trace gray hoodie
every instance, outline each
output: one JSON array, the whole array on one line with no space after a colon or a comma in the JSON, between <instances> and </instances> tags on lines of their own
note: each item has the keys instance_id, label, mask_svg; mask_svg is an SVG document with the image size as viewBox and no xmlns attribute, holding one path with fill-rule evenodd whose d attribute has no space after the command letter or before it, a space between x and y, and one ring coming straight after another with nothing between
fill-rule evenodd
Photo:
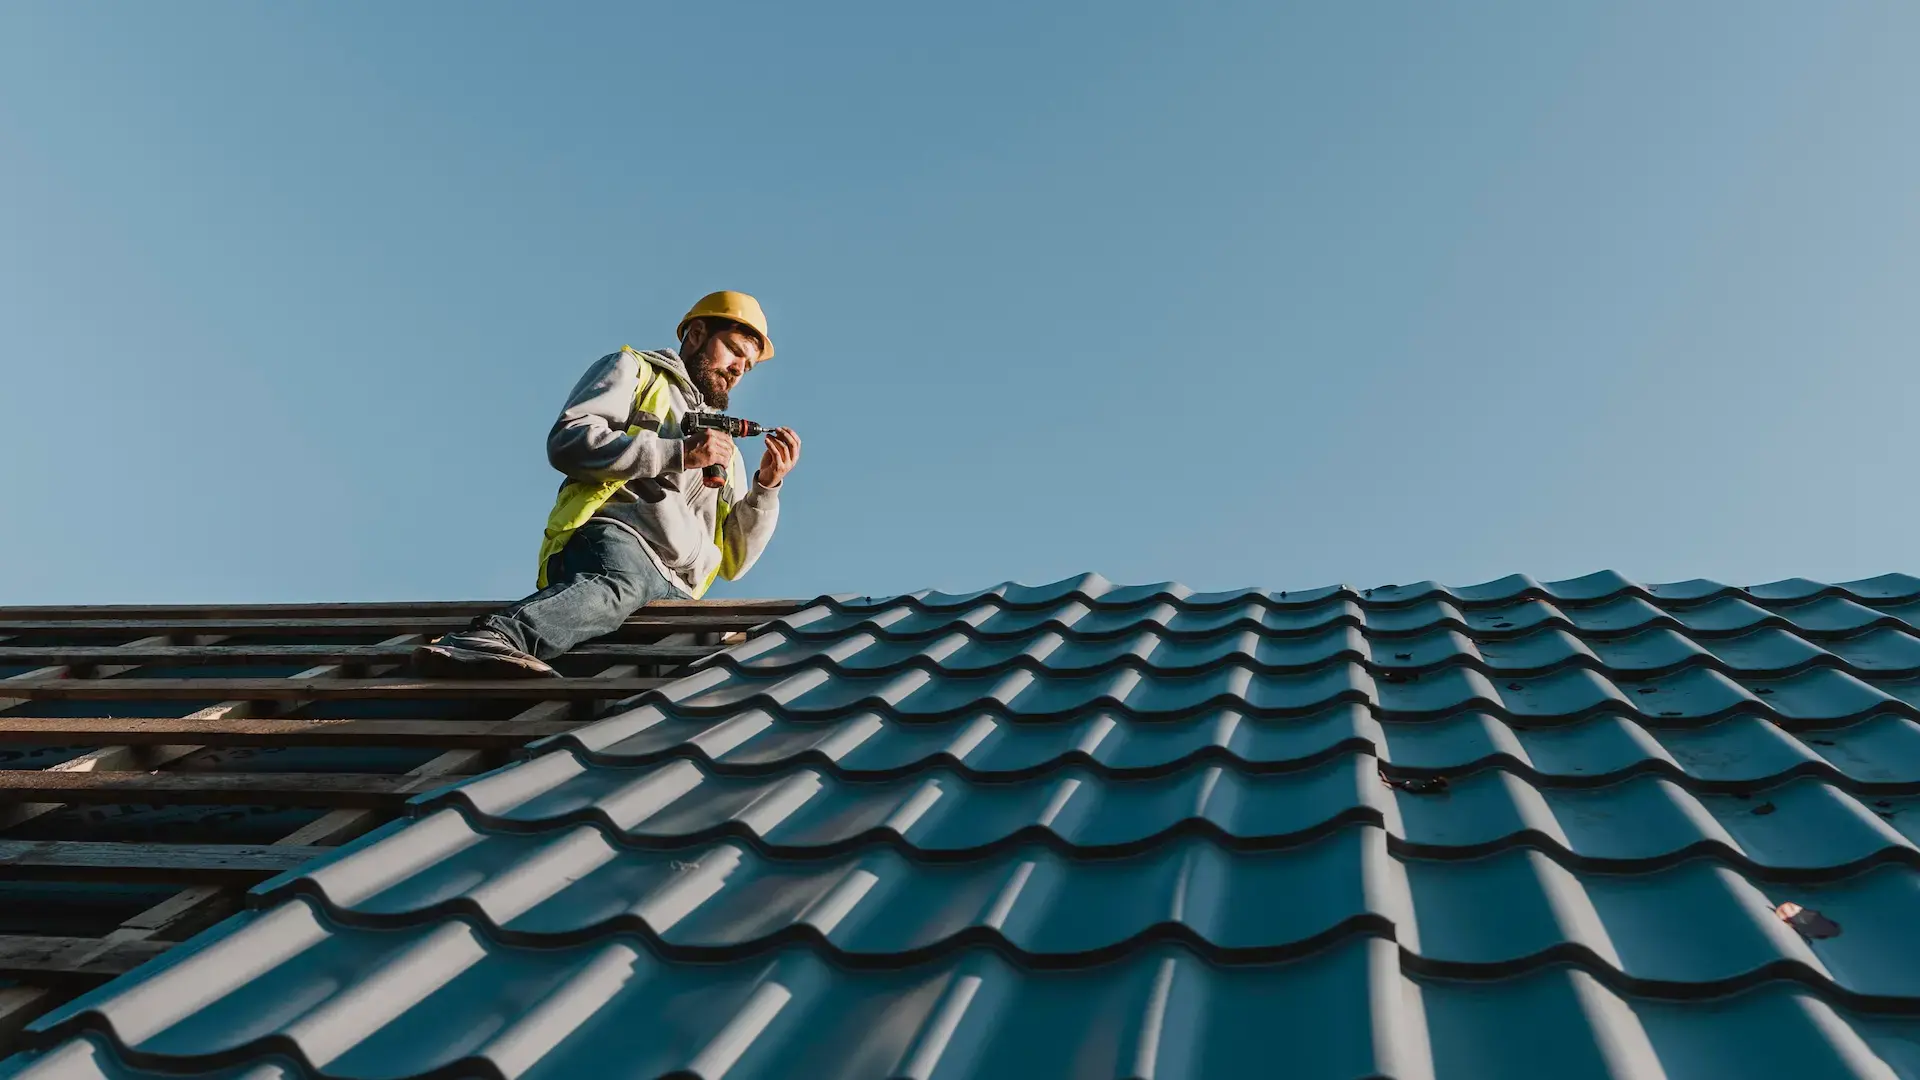
<instances>
[{"instance_id":1,"label":"gray hoodie","mask_svg":"<svg viewBox=\"0 0 1920 1080\"><path fill-rule=\"evenodd\" d=\"M724 561L715 526L721 489L704 487L700 472L683 468L679 418L687 412L704 410L704 396L692 382L680 357L673 350L640 351L624 348L597 361L576 384L546 440L549 462L572 480L626 480L596 515L634 532L668 581L688 595L697 595ZM737 451L725 487L731 509L721 529L728 579L744 575L760 555L775 530L778 514L778 488L763 488L753 481ZM664 417L636 413L635 401L648 361L668 377L670 404ZM633 424L645 429L635 434L626 434Z\"/></svg>"}]
</instances>

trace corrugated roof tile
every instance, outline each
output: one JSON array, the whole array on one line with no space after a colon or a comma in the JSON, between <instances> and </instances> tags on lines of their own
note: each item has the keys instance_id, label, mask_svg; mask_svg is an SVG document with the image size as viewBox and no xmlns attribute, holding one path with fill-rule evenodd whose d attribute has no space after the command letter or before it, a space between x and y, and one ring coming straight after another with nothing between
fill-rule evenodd
<instances>
[{"instance_id":1,"label":"corrugated roof tile","mask_svg":"<svg viewBox=\"0 0 1920 1080\"><path fill-rule=\"evenodd\" d=\"M1570 580L1194 594L1180 585L1117 586L1096 575L958 594L826 598L602 722L535 744L527 761L415 799L411 818L253 891L249 912L42 1020L0 1077L564 1077L1213 1077L1255 1074L1443 1080L1513 1077L1920 1077L1920 636L1920 579L1899 574L1835 585L1796 579L1743 589L1703 580L1645 587L1608 572Z\"/></svg>"}]
</instances>

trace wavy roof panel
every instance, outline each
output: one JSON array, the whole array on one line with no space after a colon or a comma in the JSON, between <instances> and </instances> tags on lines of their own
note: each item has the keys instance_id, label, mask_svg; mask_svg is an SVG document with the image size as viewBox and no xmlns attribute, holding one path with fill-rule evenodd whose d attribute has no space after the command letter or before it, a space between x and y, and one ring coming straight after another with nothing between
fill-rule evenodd
<instances>
[{"instance_id":1,"label":"wavy roof panel","mask_svg":"<svg viewBox=\"0 0 1920 1080\"><path fill-rule=\"evenodd\" d=\"M401 1078L459 1076L974 1078L1299 1076L1449 1080L1512 1077L1920 1077L1920 579L1898 575L1832 585L1798 579L1742 589L1707 581L1647 586L1602 573L1570 581L1197 594L1177 585L1116 586L1096 576L968 593L823 599L600 722L536 743L524 762L415 799L409 818L254 889L248 912L38 1022L0 1077Z\"/></svg>"}]
</instances>

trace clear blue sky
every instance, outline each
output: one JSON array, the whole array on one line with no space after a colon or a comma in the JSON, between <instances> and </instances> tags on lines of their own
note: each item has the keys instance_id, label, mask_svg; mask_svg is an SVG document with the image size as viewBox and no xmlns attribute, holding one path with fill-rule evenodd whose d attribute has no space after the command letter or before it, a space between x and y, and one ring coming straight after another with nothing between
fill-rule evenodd
<instances>
[{"instance_id":1,"label":"clear blue sky","mask_svg":"<svg viewBox=\"0 0 1920 1080\"><path fill-rule=\"evenodd\" d=\"M610 4L86 4L47 1L0 8L0 603L500 597L524 592L556 479L541 450L545 429L581 369L618 345L664 346L683 307L710 288L744 288L765 300L781 355L742 384L735 412L797 427L806 441L773 547L733 596L963 588L1097 570L1117 580L1280 587L1574 575L1609 566L1641 579L1847 577L1920 567L1914 414L1920 363L1920 5L1884 3Z\"/></svg>"}]
</instances>

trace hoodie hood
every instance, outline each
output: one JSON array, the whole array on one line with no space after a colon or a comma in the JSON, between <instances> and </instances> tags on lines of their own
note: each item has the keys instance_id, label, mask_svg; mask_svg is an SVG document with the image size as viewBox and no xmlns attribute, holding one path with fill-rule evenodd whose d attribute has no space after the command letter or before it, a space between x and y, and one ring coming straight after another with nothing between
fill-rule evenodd
<instances>
[{"instance_id":1,"label":"hoodie hood","mask_svg":"<svg viewBox=\"0 0 1920 1080\"><path fill-rule=\"evenodd\" d=\"M695 408L705 408L705 395L693 381L684 361L676 351L671 349L655 350L632 350L650 361L660 370L667 374Z\"/></svg>"}]
</instances>

